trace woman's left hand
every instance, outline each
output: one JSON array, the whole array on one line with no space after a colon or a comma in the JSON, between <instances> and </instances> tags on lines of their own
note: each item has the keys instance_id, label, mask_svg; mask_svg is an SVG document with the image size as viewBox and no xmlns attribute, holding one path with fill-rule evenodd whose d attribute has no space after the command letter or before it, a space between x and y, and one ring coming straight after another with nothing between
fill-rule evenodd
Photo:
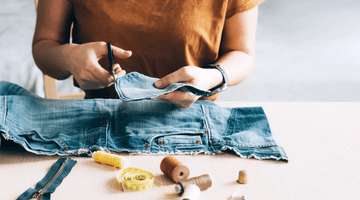
<instances>
[{"instance_id":1,"label":"woman's left hand","mask_svg":"<svg viewBox=\"0 0 360 200\"><path fill-rule=\"evenodd\" d=\"M176 71L172 73L167 75L159 80L155 82L155 87L161 89L166 87L174 83L179 82L192 85L198 88L203 90L207 90L214 87L222 82L222 77L220 73L216 70L210 69L204 69L199 67L193 66L185 66ZM175 91L168 94L159 96L158 98L172 103L181 108L186 108L190 107L193 103L201 97L189 92L178 90Z\"/></svg>"}]
</instances>

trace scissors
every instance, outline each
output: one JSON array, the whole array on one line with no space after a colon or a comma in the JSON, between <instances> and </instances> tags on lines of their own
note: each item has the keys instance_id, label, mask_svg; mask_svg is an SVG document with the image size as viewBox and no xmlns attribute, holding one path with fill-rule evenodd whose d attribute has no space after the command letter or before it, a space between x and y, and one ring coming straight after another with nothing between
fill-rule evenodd
<instances>
[{"instance_id":1,"label":"scissors","mask_svg":"<svg viewBox=\"0 0 360 200\"><path fill-rule=\"evenodd\" d=\"M115 79L114 63L113 54L112 47L110 43L107 43L108 57L108 58L110 65L109 73L114 77L114 81ZM80 89L80 87L76 80L74 78L73 80L73 84L75 87L79 87Z\"/></svg>"},{"instance_id":2,"label":"scissors","mask_svg":"<svg viewBox=\"0 0 360 200\"><path fill-rule=\"evenodd\" d=\"M114 60L112 47L110 43L107 43L108 56L109 64L110 62L110 67L109 71L110 73L114 78L115 79L114 63Z\"/></svg>"}]
</instances>

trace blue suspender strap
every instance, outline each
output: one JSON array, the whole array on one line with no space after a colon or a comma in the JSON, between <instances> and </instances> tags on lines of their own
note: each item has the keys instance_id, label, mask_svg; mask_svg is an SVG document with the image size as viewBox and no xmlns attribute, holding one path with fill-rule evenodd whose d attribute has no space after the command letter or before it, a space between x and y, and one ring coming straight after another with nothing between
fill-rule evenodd
<instances>
[{"instance_id":1,"label":"blue suspender strap","mask_svg":"<svg viewBox=\"0 0 360 200\"><path fill-rule=\"evenodd\" d=\"M36 189L30 188L27 190L22 194L21 194L17 200L26 200L34 198L37 199L45 200L49 200L50 198L50 194L54 192L56 188L60 185L62 181L70 172L73 167L77 162L78 161L73 160L70 158L59 158L56 163L54 163L48 172L42 180L38 182L35 188Z\"/></svg>"}]
</instances>

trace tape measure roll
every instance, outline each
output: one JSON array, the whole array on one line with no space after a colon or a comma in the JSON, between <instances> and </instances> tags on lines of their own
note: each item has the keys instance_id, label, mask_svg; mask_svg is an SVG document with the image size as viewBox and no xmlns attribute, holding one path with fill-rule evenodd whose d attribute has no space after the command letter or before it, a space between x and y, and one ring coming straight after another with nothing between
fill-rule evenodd
<instances>
[{"instance_id":1,"label":"tape measure roll","mask_svg":"<svg viewBox=\"0 0 360 200\"><path fill-rule=\"evenodd\" d=\"M128 167L121 170L117 173L116 178L118 182L120 187L121 187L126 191L141 191L149 189L154 186L154 178L153 174L145 170L144 170L137 168L132 167Z\"/></svg>"}]
</instances>

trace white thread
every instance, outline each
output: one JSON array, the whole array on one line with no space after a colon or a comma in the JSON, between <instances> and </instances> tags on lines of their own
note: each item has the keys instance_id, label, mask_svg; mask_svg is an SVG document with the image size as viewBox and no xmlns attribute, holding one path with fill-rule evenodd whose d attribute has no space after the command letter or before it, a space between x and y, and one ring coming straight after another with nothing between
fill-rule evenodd
<instances>
[{"instance_id":1,"label":"white thread","mask_svg":"<svg viewBox=\"0 0 360 200\"><path fill-rule=\"evenodd\" d=\"M181 199L184 200L197 200L199 197L201 193L200 188L198 186L191 184L193 185L188 185L185 189L184 194L183 194Z\"/></svg>"},{"instance_id":2,"label":"white thread","mask_svg":"<svg viewBox=\"0 0 360 200\"><path fill-rule=\"evenodd\" d=\"M240 190L238 190L232 194L230 198L230 200L246 200L246 197L244 196L239 197L238 194Z\"/></svg>"}]
</instances>

